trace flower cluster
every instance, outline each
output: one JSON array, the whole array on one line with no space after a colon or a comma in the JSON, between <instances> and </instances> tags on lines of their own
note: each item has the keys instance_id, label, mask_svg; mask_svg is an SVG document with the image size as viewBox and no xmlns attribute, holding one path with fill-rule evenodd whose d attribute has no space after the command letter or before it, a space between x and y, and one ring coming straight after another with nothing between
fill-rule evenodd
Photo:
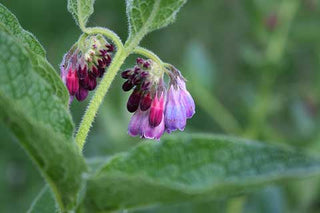
<instances>
[{"instance_id":1,"label":"flower cluster","mask_svg":"<svg viewBox=\"0 0 320 213\"><path fill-rule=\"evenodd\" d=\"M122 78L126 79L126 81L122 87L124 91L129 91L133 89L127 103L127 108L129 112L134 113L129 124L128 131L131 136L136 136L140 135L142 138L159 139L163 135L166 130L169 133L176 130L183 131L186 125L186 120L194 115L195 111L195 104L192 97L186 88L185 80L179 71L171 65L169 70L166 70L170 80L168 87L164 81L164 71L159 65L151 60L146 60L139 58L137 60L137 64L134 68L126 70L122 73Z\"/></svg>"},{"instance_id":2,"label":"flower cluster","mask_svg":"<svg viewBox=\"0 0 320 213\"><path fill-rule=\"evenodd\" d=\"M70 100L72 102L74 95L79 102L85 100L88 95L88 92L94 90L97 84L97 78L101 78L105 72L106 67L110 65L112 59L111 54L114 50L114 46L110 44L101 36L92 36L87 38L84 46L80 48L73 48L65 55L60 67L61 69L61 77L67 88L69 92L70 96Z\"/></svg>"}]
</instances>

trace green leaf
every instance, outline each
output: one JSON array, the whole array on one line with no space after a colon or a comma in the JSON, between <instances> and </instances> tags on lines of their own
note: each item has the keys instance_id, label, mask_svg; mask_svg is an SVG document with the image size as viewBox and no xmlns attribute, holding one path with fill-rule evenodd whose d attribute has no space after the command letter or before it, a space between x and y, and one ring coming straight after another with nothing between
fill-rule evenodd
<instances>
[{"instance_id":1,"label":"green leaf","mask_svg":"<svg viewBox=\"0 0 320 213\"><path fill-rule=\"evenodd\" d=\"M77 196L82 184L82 174L86 169L85 162L72 138L73 130L73 123L70 114L47 80L36 71L33 65L34 56L18 41L10 34L0 29L0 67L0 121L3 121L19 140L21 144L38 167L41 173L49 184L62 211L72 209L76 204Z\"/></svg>"},{"instance_id":2,"label":"green leaf","mask_svg":"<svg viewBox=\"0 0 320 213\"><path fill-rule=\"evenodd\" d=\"M32 58L30 55L30 57L32 60L32 64L35 71L49 84L51 88L57 96L62 102L67 108L69 105L69 94L59 75L58 76L55 70L52 66L44 57L38 56L33 54Z\"/></svg>"},{"instance_id":3,"label":"green leaf","mask_svg":"<svg viewBox=\"0 0 320 213\"><path fill-rule=\"evenodd\" d=\"M130 37L134 37L138 34L141 34L137 37L142 38L146 34L157 29L164 27L171 23L175 21L176 15L180 9L188 0L126 0L127 14L129 21L129 27Z\"/></svg>"},{"instance_id":4,"label":"green leaf","mask_svg":"<svg viewBox=\"0 0 320 213\"><path fill-rule=\"evenodd\" d=\"M20 25L16 17L5 7L0 3L0 28L8 33L13 37L22 45L29 51L29 54L33 55L32 59L32 63L36 70L49 84L61 100L66 106L68 105L69 95L66 89L59 76L51 65L46 59L46 55L45 51L42 46L38 41L31 33L24 30Z\"/></svg>"},{"instance_id":5,"label":"green leaf","mask_svg":"<svg viewBox=\"0 0 320 213\"><path fill-rule=\"evenodd\" d=\"M10 12L7 8L0 3L0 27L5 29L6 31L14 36L19 40L21 41L21 43L31 50L31 51L44 57L45 57L46 53L44 49L40 43L38 41L31 33L26 31L20 26L19 22L15 16L15 15Z\"/></svg>"},{"instance_id":6,"label":"green leaf","mask_svg":"<svg viewBox=\"0 0 320 213\"><path fill-rule=\"evenodd\" d=\"M204 135L186 135L165 138L159 143L147 141L131 151L114 157L93 177L88 181L86 200L86 208L94 212L159 204L174 203L205 199L206 200L246 192L253 188L270 182L289 179L300 178L320 173L320 160L309 157L302 153L290 149L279 147L227 137Z\"/></svg>"},{"instance_id":7,"label":"green leaf","mask_svg":"<svg viewBox=\"0 0 320 213\"><path fill-rule=\"evenodd\" d=\"M68 10L73 16L76 22L80 27L82 30L86 25L87 21L94 11L94 7L95 0L68 0Z\"/></svg>"},{"instance_id":8,"label":"green leaf","mask_svg":"<svg viewBox=\"0 0 320 213\"><path fill-rule=\"evenodd\" d=\"M40 192L33 202L29 210L28 209L28 213L53 213L57 212L57 207L56 209L55 201L49 188L48 187L44 187Z\"/></svg>"}]
</instances>

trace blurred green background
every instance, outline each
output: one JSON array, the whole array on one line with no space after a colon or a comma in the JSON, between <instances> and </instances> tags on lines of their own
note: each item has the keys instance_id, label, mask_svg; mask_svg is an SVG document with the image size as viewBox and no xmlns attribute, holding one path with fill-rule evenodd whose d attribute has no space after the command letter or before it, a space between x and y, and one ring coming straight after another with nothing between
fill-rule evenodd
<instances>
[{"instance_id":1,"label":"blurred green background","mask_svg":"<svg viewBox=\"0 0 320 213\"><path fill-rule=\"evenodd\" d=\"M231 135L273 143L286 144L319 155L320 151L319 111L320 97L320 0L189 0L178 16L177 22L164 29L152 33L145 38L141 45L157 53L163 61L176 65L188 80L188 87L197 104L197 112L193 119L188 121L187 132L205 132ZM320 181L318 177L306 180L292 182L282 185L274 185L258 190L250 195L192 204L188 203L160 208L150 208L140 212L215 212L290 212L320 212ZM44 46L49 60L57 70L63 55L80 36L80 32L66 8L66 1L44 0L0 0L7 7L15 14L24 28L32 32ZM1 141L0 146L0 212L18 213L26 211L44 183L25 152L21 149L13 136L0 124ZM86 157L109 155L126 150L140 142L138 138L127 137L127 126L130 116L125 107L128 94L121 91L122 79L118 76L114 83L99 112L85 148ZM90 26L105 26L115 31L124 41L127 36L127 19L125 15L125 0L97 0L94 14L90 21ZM74 120L78 125L88 101L82 103L74 102L71 107ZM136 56L131 56L122 69L132 66Z\"/></svg>"}]
</instances>

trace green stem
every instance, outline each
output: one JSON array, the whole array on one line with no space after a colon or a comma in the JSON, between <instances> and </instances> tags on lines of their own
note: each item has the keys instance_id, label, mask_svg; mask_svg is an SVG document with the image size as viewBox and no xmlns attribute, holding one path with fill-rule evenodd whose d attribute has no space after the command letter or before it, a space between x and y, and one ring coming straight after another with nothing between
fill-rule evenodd
<instances>
[{"instance_id":1,"label":"green stem","mask_svg":"<svg viewBox=\"0 0 320 213\"><path fill-rule=\"evenodd\" d=\"M119 49L114 58L108 70L101 81L85 113L81 122L75 139L78 146L80 150L83 150L84 145L91 126L94 120L96 114L103 100L105 95L110 87L111 84L121 66L124 62L128 54L124 49Z\"/></svg>"},{"instance_id":2,"label":"green stem","mask_svg":"<svg viewBox=\"0 0 320 213\"><path fill-rule=\"evenodd\" d=\"M142 55L154 61L160 65L162 67L163 67L163 63L164 64L160 58L155 54L153 52L142 47L136 47L133 51L134 53Z\"/></svg>"},{"instance_id":3,"label":"green stem","mask_svg":"<svg viewBox=\"0 0 320 213\"><path fill-rule=\"evenodd\" d=\"M117 34L110 30L106 28L98 27L93 27L91 28L86 28L84 31L84 33L89 34L101 34L112 40L113 44L114 43L118 49L123 49L123 44L121 40Z\"/></svg>"}]
</instances>

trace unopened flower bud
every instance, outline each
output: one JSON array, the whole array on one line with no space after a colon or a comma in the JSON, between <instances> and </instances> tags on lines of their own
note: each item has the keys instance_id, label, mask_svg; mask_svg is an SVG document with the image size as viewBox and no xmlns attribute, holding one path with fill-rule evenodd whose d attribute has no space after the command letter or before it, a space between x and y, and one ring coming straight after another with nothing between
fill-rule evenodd
<instances>
[{"instance_id":1,"label":"unopened flower bud","mask_svg":"<svg viewBox=\"0 0 320 213\"><path fill-rule=\"evenodd\" d=\"M158 126L161 122L163 117L164 109L164 96L162 92L160 98L156 97L158 96L156 94L155 97L152 102L151 105L150 109L149 122L152 127L154 127Z\"/></svg>"},{"instance_id":2,"label":"unopened flower bud","mask_svg":"<svg viewBox=\"0 0 320 213\"><path fill-rule=\"evenodd\" d=\"M80 87L78 91L77 91L75 95L78 101L82 101L85 100L88 95L88 90L82 87Z\"/></svg>"},{"instance_id":3,"label":"unopened flower bud","mask_svg":"<svg viewBox=\"0 0 320 213\"><path fill-rule=\"evenodd\" d=\"M79 88L79 81L78 77L77 72L76 70L72 70L72 68L69 68L69 69L66 80L66 85L71 96L75 95Z\"/></svg>"},{"instance_id":4,"label":"unopened flower bud","mask_svg":"<svg viewBox=\"0 0 320 213\"><path fill-rule=\"evenodd\" d=\"M141 97L141 92L137 90L134 90L130 96L127 103L127 107L128 111L132 113L136 111L138 109Z\"/></svg>"},{"instance_id":5,"label":"unopened flower bud","mask_svg":"<svg viewBox=\"0 0 320 213\"><path fill-rule=\"evenodd\" d=\"M140 103L140 107L141 111L145 111L149 109L151 105L152 101L152 98L150 92L147 92L142 98Z\"/></svg>"},{"instance_id":6,"label":"unopened flower bud","mask_svg":"<svg viewBox=\"0 0 320 213\"><path fill-rule=\"evenodd\" d=\"M130 80L127 80L127 81L123 83L122 87L123 91L125 91L126 92L131 90L134 86Z\"/></svg>"}]
</instances>

